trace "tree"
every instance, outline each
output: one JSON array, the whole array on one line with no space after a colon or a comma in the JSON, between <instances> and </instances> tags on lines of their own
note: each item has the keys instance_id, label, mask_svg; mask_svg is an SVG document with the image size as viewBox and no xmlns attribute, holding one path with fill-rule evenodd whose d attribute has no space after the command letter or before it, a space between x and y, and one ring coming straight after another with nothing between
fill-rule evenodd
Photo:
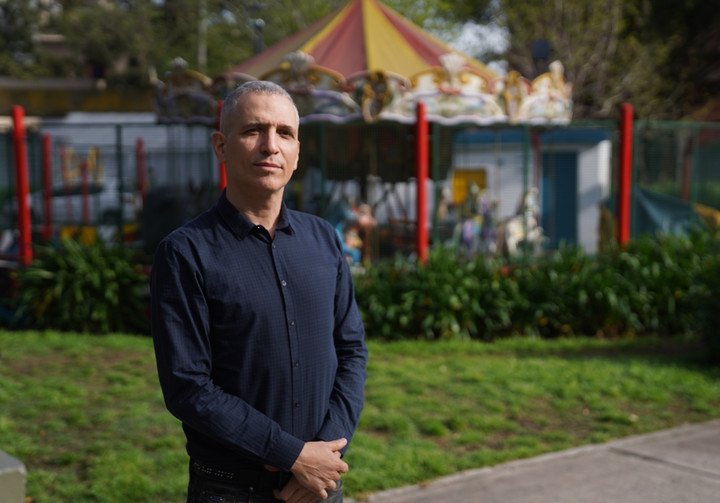
<instances>
[{"instance_id":1,"label":"tree","mask_svg":"<svg viewBox=\"0 0 720 503\"><path fill-rule=\"evenodd\" d=\"M669 82L667 97L661 104L667 116L682 117L712 100L720 100L720 11L716 3L696 0L653 0L647 7L643 14L648 16L644 31L651 40L667 40L667 64L658 69L660 78Z\"/></svg>"},{"instance_id":2,"label":"tree","mask_svg":"<svg viewBox=\"0 0 720 503\"><path fill-rule=\"evenodd\" d=\"M41 48L35 47L33 63L26 74L13 73L14 76L40 76L73 77L91 73L98 77L109 76L122 81L132 80L136 84L147 80L145 76L150 53L155 46L151 39L151 22L155 8L152 0L118 0L114 2L99 0L47 0L31 2L20 0L24 4L35 6L32 33L62 34L72 54L68 56L59 56L43 52Z\"/></svg>"},{"instance_id":3,"label":"tree","mask_svg":"<svg viewBox=\"0 0 720 503\"><path fill-rule=\"evenodd\" d=\"M0 3L0 75L21 76L30 76L33 72L33 66L37 58L36 50L33 40L33 35L36 31L37 14L32 4L24 0L6 0Z\"/></svg>"},{"instance_id":4,"label":"tree","mask_svg":"<svg viewBox=\"0 0 720 503\"><path fill-rule=\"evenodd\" d=\"M488 7L484 0L463 1L466 18L450 15L454 21L472 20L481 24L492 20L507 29L509 46L504 56L510 68L530 77L536 76L550 60L557 59L564 64L567 79L573 84L574 118L605 118L615 116L620 102L631 101L642 118L680 118L712 96L720 86L720 11L713 3L693 0L499 0ZM543 57L542 49L549 49L548 57Z\"/></svg>"},{"instance_id":5,"label":"tree","mask_svg":"<svg viewBox=\"0 0 720 503\"><path fill-rule=\"evenodd\" d=\"M531 78L553 58L561 61L574 90L574 118L613 118L620 102L631 101L642 118L682 118L715 96L720 85L720 11L713 3L699 0L447 0L384 0L387 5L412 21L451 43L465 23L499 26L507 33L508 49L502 56L511 68ZM155 68L161 76L178 55L211 77L252 56L259 41L266 47L303 28L342 5L348 0L49 0L42 1L0 0L0 74L28 77L51 74L62 76L82 73L84 63L95 67L99 74L125 59L131 65L114 76L134 83L147 82L148 69ZM74 62L75 70L51 62L34 44L32 35L43 29L63 33L82 58ZM489 53L470 54L485 62L497 56ZM205 69L199 59L203 46L208 54ZM547 59L536 50L549 48ZM263 19L261 31L254 22Z\"/></svg>"},{"instance_id":6,"label":"tree","mask_svg":"<svg viewBox=\"0 0 720 503\"><path fill-rule=\"evenodd\" d=\"M216 75L252 56L259 47L267 47L310 24L346 2L343 0L307 0L300 2L293 0L267 0L262 2L256 1L239 3L227 0L220 0L211 5L208 32L208 74Z\"/></svg>"},{"instance_id":7,"label":"tree","mask_svg":"<svg viewBox=\"0 0 720 503\"><path fill-rule=\"evenodd\" d=\"M612 64L625 55L633 55L625 63L642 60L636 67L639 71L629 68L625 79L625 86L637 81L636 74L648 65L647 57L642 57L643 46L635 43L621 43L625 17L624 6L629 4L621 0L576 0L572 2L503 0L501 18L508 30L510 42L506 57L510 67L531 78L547 70L547 65L554 59L560 60L564 65L567 79L573 83L574 114L575 118L607 115L612 106L616 93L613 87L615 75L611 72ZM623 52L618 52L622 44Z\"/></svg>"},{"instance_id":8,"label":"tree","mask_svg":"<svg viewBox=\"0 0 720 503\"><path fill-rule=\"evenodd\" d=\"M38 57L26 56L28 75L56 71L58 76L69 76L87 73L89 67L96 77L100 77L137 82L138 78L127 79L127 70L113 69L125 60L134 63L135 72L141 74L153 67L162 76L176 57L182 57L193 67L211 76L216 75L251 56L259 42L266 47L303 28L332 11L346 4L347 0L54 0L35 3L24 0L8 0L2 5L5 10L9 4L22 11L24 23L12 22L19 34L11 39L16 46L23 45L23 54L32 54L32 33L37 30L25 28L37 20L38 12L31 10L32 5L51 5L53 12L44 28L64 35L78 56L69 62L74 69L61 68L59 64L42 70ZM482 18L482 10L489 0L480 0L465 6L442 0L418 3L412 0L387 0L388 5L418 24L446 33L453 32L456 17L475 16ZM10 50L0 48L0 59L11 60ZM19 67L6 65L8 74L19 74ZM204 69L199 57L205 48L207 60Z\"/></svg>"}]
</instances>

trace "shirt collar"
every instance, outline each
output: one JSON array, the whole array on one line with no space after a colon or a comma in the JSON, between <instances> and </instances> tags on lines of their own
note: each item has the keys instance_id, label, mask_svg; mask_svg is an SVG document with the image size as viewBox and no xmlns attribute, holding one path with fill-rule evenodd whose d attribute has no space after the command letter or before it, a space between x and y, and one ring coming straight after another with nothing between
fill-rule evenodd
<instances>
[{"instance_id":1,"label":"shirt collar","mask_svg":"<svg viewBox=\"0 0 720 503\"><path fill-rule=\"evenodd\" d=\"M227 224L238 238L243 239L253 231L256 226L247 219L228 199L226 195L226 190L223 191L216 205L216 209ZM292 220L292 216L283 201L276 229L277 231L281 231L287 234L293 234Z\"/></svg>"}]
</instances>

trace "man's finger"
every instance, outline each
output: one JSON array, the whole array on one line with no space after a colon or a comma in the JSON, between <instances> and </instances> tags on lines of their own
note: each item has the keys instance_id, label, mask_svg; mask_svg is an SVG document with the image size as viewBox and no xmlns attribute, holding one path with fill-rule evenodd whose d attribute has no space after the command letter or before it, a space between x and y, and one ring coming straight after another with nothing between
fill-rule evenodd
<instances>
[{"instance_id":1,"label":"man's finger","mask_svg":"<svg viewBox=\"0 0 720 503\"><path fill-rule=\"evenodd\" d=\"M294 493L289 499L285 500L288 503L316 503L318 500L318 496L310 491L304 490L299 490Z\"/></svg>"},{"instance_id":2,"label":"man's finger","mask_svg":"<svg viewBox=\"0 0 720 503\"><path fill-rule=\"evenodd\" d=\"M338 451L345 447L348 444L347 439L343 438L342 438L328 442L330 448L334 451Z\"/></svg>"},{"instance_id":3,"label":"man's finger","mask_svg":"<svg viewBox=\"0 0 720 503\"><path fill-rule=\"evenodd\" d=\"M274 492L276 499L287 501L292 498L293 494L298 490L298 486L292 483L287 483L281 491L275 490Z\"/></svg>"}]
</instances>

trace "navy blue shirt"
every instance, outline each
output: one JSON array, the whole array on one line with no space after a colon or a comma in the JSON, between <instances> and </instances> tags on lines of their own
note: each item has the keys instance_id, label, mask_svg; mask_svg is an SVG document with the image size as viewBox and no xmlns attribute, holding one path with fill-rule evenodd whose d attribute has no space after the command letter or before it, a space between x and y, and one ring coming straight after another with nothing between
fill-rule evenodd
<instances>
[{"instance_id":1,"label":"navy blue shirt","mask_svg":"<svg viewBox=\"0 0 720 503\"><path fill-rule=\"evenodd\" d=\"M222 195L214 207L170 234L158 246L151 274L152 327L159 377L168 410L183 422L189 456L209 464L231 468L261 467L264 463L289 471L307 441L352 438L362 408L367 356L363 325L355 302L352 279L336 233L329 223L318 217L283 207L273 240L264 228L252 224Z\"/></svg>"}]
</instances>

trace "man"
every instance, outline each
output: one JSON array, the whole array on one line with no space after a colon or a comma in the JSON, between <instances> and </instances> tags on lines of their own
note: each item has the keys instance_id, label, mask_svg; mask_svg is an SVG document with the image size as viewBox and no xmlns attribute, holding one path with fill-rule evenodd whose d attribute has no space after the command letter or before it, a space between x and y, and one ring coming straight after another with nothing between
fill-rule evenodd
<instances>
[{"instance_id":1,"label":"man","mask_svg":"<svg viewBox=\"0 0 720 503\"><path fill-rule=\"evenodd\" d=\"M210 501L286 501L292 503L342 501L341 476L349 468L341 458L356 427L362 407L367 355L362 322L355 301L351 277L333 226L318 217L288 209L283 203L283 191L297 167L299 152L299 113L287 91L270 82L254 81L240 86L225 99L219 130L212 134L214 151L227 170L228 186L214 207L170 234L158 246L151 276L152 326L160 382L169 411L183 422L191 464L187 503Z\"/></svg>"}]
</instances>

